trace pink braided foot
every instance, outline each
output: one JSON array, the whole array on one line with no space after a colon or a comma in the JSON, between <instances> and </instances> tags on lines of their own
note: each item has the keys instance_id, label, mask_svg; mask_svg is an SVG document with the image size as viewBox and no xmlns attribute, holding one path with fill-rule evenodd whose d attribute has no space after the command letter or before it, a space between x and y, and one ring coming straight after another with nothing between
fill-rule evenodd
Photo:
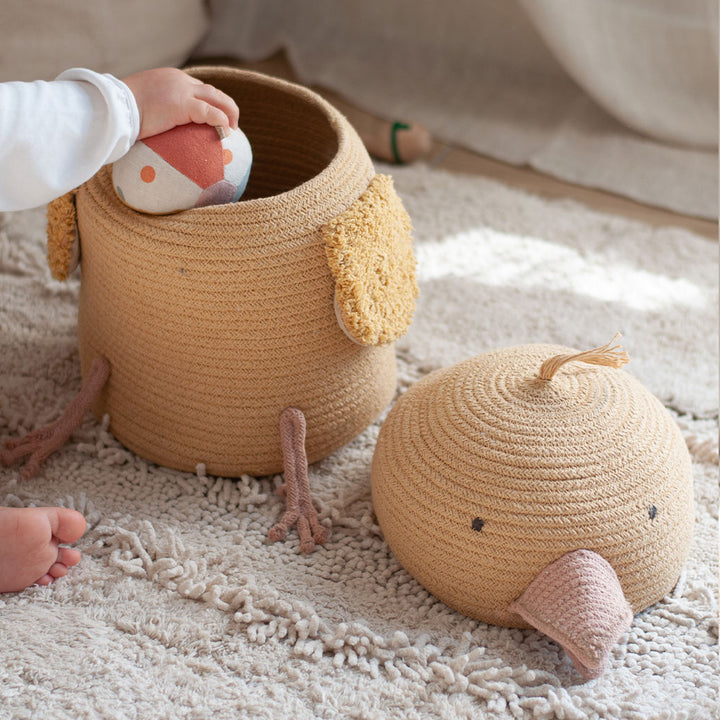
<instances>
[{"instance_id":1,"label":"pink braided foot","mask_svg":"<svg viewBox=\"0 0 720 720\"><path fill-rule=\"evenodd\" d=\"M301 410L294 408L288 408L281 414L280 425L280 432L283 454L285 483L278 489L278 493L286 498L286 510L280 520L269 532L268 536L271 541L283 540L293 525L297 527L301 543L301 550L306 553L312 552L318 544L323 545L327 538L326 528L321 525L311 500L308 476L308 467L305 446L306 422Z\"/></svg>"},{"instance_id":2,"label":"pink braided foot","mask_svg":"<svg viewBox=\"0 0 720 720\"><path fill-rule=\"evenodd\" d=\"M93 360L88 377L78 394L55 423L33 431L23 437L7 441L4 449L0 450L0 462L7 467L28 458L20 474L27 479L37 474L41 464L47 457L65 444L73 432L79 425L106 383L110 373L110 362L101 356Z\"/></svg>"}]
</instances>

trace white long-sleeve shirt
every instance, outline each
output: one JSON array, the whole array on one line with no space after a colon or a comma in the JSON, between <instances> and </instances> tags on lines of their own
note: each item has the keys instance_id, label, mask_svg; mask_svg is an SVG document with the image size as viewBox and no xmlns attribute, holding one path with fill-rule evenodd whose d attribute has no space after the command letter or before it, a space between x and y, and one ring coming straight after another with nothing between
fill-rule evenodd
<instances>
[{"instance_id":1,"label":"white long-sleeve shirt","mask_svg":"<svg viewBox=\"0 0 720 720\"><path fill-rule=\"evenodd\" d=\"M125 154L137 139L140 119L136 102L128 86L113 76L76 68L64 72L53 81L17 82L0 83L0 211L17 210L40 206L78 186L90 178L104 165L115 161Z\"/></svg>"}]
</instances>

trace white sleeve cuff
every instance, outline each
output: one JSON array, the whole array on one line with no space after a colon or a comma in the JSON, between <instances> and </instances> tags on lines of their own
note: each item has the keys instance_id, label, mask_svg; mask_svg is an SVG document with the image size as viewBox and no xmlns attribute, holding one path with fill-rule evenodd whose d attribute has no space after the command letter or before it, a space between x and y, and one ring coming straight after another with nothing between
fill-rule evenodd
<instances>
[{"instance_id":1,"label":"white sleeve cuff","mask_svg":"<svg viewBox=\"0 0 720 720\"><path fill-rule=\"evenodd\" d=\"M97 101L104 102L109 121L105 129L106 137L104 138L108 145L109 152L106 163L113 162L123 156L137 140L140 128L140 119L139 112L135 98L129 87L120 80L109 74L100 74L84 68L72 68L61 73L55 80L85 81L95 87L103 99L94 98L94 105Z\"/></svg>"},{"instance_id":2,"label":"white sleeve cuff","mask_svg":"<svg viewBox=\"0 0 720 720\"><path fill-rule=\"evenodd\" d=\"M103 75L84 69L72 69L61 74L56 81L12 82L0 83L0 210L18 210L41 205L87 181L103 166L120 158L133 146L139 133L140 116L135 99L129 87L110 75Z\"/></svg>"}]
</instances>

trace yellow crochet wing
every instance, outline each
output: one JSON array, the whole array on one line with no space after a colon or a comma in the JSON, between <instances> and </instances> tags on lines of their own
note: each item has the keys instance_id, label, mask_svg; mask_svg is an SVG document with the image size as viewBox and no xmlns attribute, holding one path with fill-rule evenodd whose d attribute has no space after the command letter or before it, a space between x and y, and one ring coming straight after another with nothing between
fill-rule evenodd
<instances>
[{"instance_id":1,"label":"yellow crochet wing","mask_svg":"<svg viewBox=\"0 0 720 720\"><path fill-rule=\"evenodd\" d=\"M47 260L53 277L58 280L66 280L79 262L79 240L77 231L75 201L75 190L49 203L47 210Z\"/></svg>"},{"instance_id":2,"label":"yellow crochet wing","mask_svg":"<svg viewBox=\"0 0 720 720\"><path fill-rule=\"evenodd\" d=\"M416 263L412 246L410 219L394 189L392 177L376 174L365 192L350 208L322 227L329 265L335 281L335 299L338 316L347 334L355 341L363 345L391 344L407 332L414 312L418 289L416 279Z\"/></svg>"}]
</instances>

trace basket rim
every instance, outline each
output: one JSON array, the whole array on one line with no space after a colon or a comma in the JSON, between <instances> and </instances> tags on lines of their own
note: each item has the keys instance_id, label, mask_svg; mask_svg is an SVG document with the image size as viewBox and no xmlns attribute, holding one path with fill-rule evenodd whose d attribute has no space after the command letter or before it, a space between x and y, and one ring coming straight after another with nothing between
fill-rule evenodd
<instances>
[{"instance_id":1,"label":"basket rim","mask_svg":"<svg viewBox=\"0 0 720 720\"><path fill-rule=\"evenodd\" d=\"M338 148L332 159L319 173L293 188L273 195L224 204L188 209L172 214L156 215L139 212L125 205L112 189L112 165L107 165L84 186L112 217L114 223L146 236L171 232L179 245L197 246L199 235L213 236L213 241L232 245L234 241L227 234L228 227L242 228L243 242L254 246L269 243L261 236L271 234L274 242L289 240L312 233L349 206L364 192L375 173L375 168L359 136L345 116L317 93L301 85L253 71L219 65L187 68L193 76L210 83L220 75L232 76L278 89L311 104L320 110L336 135ZM317 202L320 197L329 202Z\"/></svg>"},{"instance_id":2,"label":"basket rim","mask_svg":"<svg viewBox=\"0 0 720 720\"><path fill-rule=\"evenodd\" d=\"M287 211L286 205L294 205L303 194L315 195L331 183L334 177L338 174L352 149L353 141L361 144L359 137L354 136L354 130L345 116L330 103L317 93L306 87L296 83L255 71L220 65L204 65L185 68L186 72L206 82L212 82L213 77L219 73L232 75L286 92L304 100L321 110L337 137L338 149L332 159L321 172L297 186L276 195L245 200L240 199L234 206L243 207L254 212L268 209L276 211L282 208L283 213ZM204 211L220 215L232 209L233 205L224 204L190 209L184 212L194 214Z\"/></svg>"}]
</instances>

